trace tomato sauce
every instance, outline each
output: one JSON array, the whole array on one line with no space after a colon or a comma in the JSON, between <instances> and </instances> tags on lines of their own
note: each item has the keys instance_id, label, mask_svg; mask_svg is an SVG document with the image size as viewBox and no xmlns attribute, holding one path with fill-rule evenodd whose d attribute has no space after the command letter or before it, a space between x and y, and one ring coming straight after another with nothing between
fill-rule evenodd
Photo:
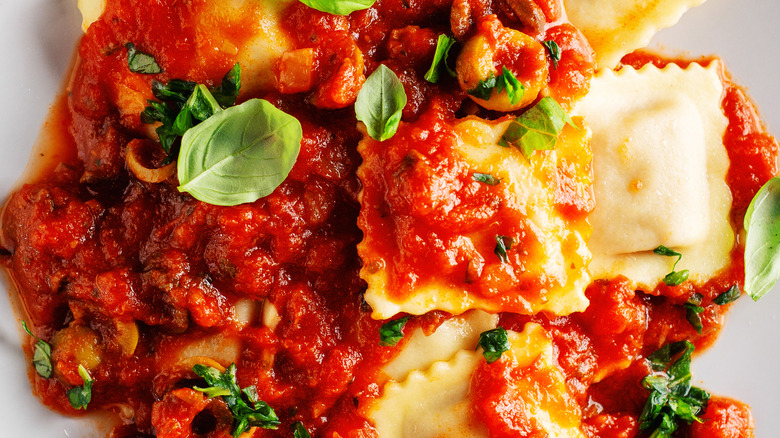
<instances>
[{"instance_id":1,"label":"tomato sauce","mask_svg":"<svg viewBox=\"0 0 780 438\"><path fill-rule=\"evenodd\" d=\"M464 2L379 0L374 7L338 18L293 2L284 10L282 24L296 49L311 49L312 59L299 58L294 65L310 65L311 71L292 82L307 91L269 89L240 100L261 96L298 119L304 128L300 154L288 178L272 194L253 203L226 208L202 203L177 190L175 178L155 185L138 180L125 167L125 148L130 140L147 136L139 115L151 93L152 78L164 83L176 77L215 86L236 61L235 47L250 38L249 25L233 20L200 23L198 12L213 6L205 0L174 1L109 0L104 14L82 37L61 123L47 126L70 140L60 144L66 158L53 172L39 176L14 193L5 207L2 226L3 260L19 290L33 334L53 344L54 378L32 377L37 396L55 410L77 416L65 393L82 382L77 366L86 364L95 381L89 410L112 409L123 420L113 436L227 436L226 411L192 390L191 357L214 356L236 364L239 386L256 385L259 397L274 408L282 423L277 431L261 430L258 436L289 436L292 423L302 421L314 436L375 436L363 409L381 393L379 368L398 352L379 345L379 326L362 296L366 286L358 274L362 264L355 246L364 238L356 223L360 212L357 144L362 138L351 106L366 77L382 63L398 74L409 98L402 120L432 129L438 123L471 114L496 119L497 113L477 108L452 79L434 85L423 80L439 34L451 30L462 38L476 31L478 20L492 14L507 23L514 12L487 1L469 15L450 16ZM711 301L742 278L741 248L735 248L732 267L704 285L660 286L651 291L634 291L624 277L594 283L585 292L592 303L586 312L561 317L501 314L501 326L518 331L533 320L551 332L557 359L584 418L583 431L590 437L634 436L647 391L638 382L650 372L643 358L666 343L687 338L703 348L715 338L727 308ZM732 164L727 178L734 197L734 222L738 223L755 191L776 172L777 144L760 123L754 108L737 85L728 86L722 105L730 123L724 139ZM558 1L541 1L545 21L535 38L556 41L563 54L555 67L548 56L548 91L568 109L572 100L585 94L594 69L593 54L581 33L563 19ZM441 150L450 134L443 131L441 138L409 139L441 160L409 181L410 187L394 187L408 212L424 208L413 195L446 175L456 175L447 184L466 184L465 177ZM715 397L705 416L713 421L684 429L690 437L750 436L750 411L738 402ZM128 73L125 46L128 42L153 55L165 72L152 77ZM687 322L683 304L696 292L704 296L701 335ZM480 227L480 218L453 216L437 231L443 243L461 226ZM441 259L403 259L401 272L438 271L443 265ZM429 333L450 315L435 312L410 319L405 332L421 326ZM486 418L501 419L500 405L486 388L479 406ZM490 426L497 436L534 435L531 425L512 428L496 420ZM491 206L489 187L467 198L444 200ZM629 65L670 62L642 53L623 59ZM407 235L429 240L430 233L410 223ZM126 99L142 103L138 112L127 112ZM572 215L587 214L587 205L573 209Z\"/></svg>"}]
</instances>

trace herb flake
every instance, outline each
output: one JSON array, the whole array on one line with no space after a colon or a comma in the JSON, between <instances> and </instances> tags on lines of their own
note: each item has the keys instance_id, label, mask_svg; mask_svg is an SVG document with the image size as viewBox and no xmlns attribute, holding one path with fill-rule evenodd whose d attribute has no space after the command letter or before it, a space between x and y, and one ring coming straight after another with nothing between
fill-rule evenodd
<instances>
[{"instance_id":1,"label":"herb flake","mask_svg":"<svg viewBox=\"0 0 780 438\"><path fill-rule=\"evenodd\" d=\"M507 351L511 348L505 328L499 326L495 329L489 330L481 333L478 342L478 347L483 347L483 356L488 364L495 362L502 356L503 352Z\"/></svg>"},{"instance_id":2,"label":"herb flake","mask_svg":"<svg viewBox=\"0 0 780 438\"><path fill-rule=\"evenodd\" d=\"M437 43L433 59L429 70L425 73L424 78L427 82L436 83L439 81L442 68L447 72L450 77L455 77L456 73L449 67L448 62L449 52L452 47L456 43L455 39L445 34L438 35Z\"/></svg>"},{"instance_id":3,"label":"herb flake","mask_svg":"<svg viewBox=\"0 0 780 438\"><path fill-rule=\"evenodd\" d=\"M511 249L515 245L516 241L513 237L504 236L500 235L495 235L496 245L494 249L494 253L500 258L501 263L509 263L507 251Z\"/></svg>"},{"instance_id":4,"label":"herb flake","mask_svg":"<svg viewBox=\"0 0 780 438\"><path fill-rule=\"evenodd\" d=\"M559 135L566 124L577 127L569 116L553 97L546 96L535 105L511 122L509 126L499 141L499 145L506 147L514 146L519 150L527 160L536 150L554 150Z\"/></svg>"},{"instance_id":5,"label":"herb flake","mask_svg":"<svg viewBox=\"0 0 780 438\"><path fill-rule=\"evenodd\" d=\"M498 93L505 91L511 104L515 105L520 102L525 92L525 87L510 70L503 66L501 74L496 76L492 73L486 80L480 80L475 88L466 92L469 94L483 100L489 100L494 90Z\"/></svg>"},{"instance_id":6,"label":"herb flake","mask_svg":"<svg viewBox=\"0 0 780 438\"><path fill-rule=\"evenodd\" d=\"M501 181L501 179L490 174L486 173L478 173L474 172L472 176L475 181L489 185L494 186L498 185Z\"/></svg>"},{"instance_id":7,"label":"herb flake","mask_svg":"<svg viewBox=\"0 0 780 438\"><path fill-rule=\"evenodd\" d=\"M559 45L555 41L551 40L542 41L542 45L546 48L548 53L552 59L554 68L557 69L559 61L561 60L561 51Z\"/></svg>"},{"instance_id":8,"label":"herb flake","mask_svg":"<svg viewBox=\"0 0 780 438\"><path fill-rule=\"evenodd\" d=\"M407 316L394 320L386 322L381 326L379 331L380 337L379 345L384 346L393 347L397 345L404 336L403 329L411 316Z\"/></svg>"},{"instance_id":9,"label":"herb flake","mask_svg":"<svg viewBox=\"0 0 780 438\"><path fill-rule=\"evenodd\" d=\"M127 42L125 46L127 50L127 62L129 70L135 73L144 74L157 74L163 71L155 59L151 54L138 50L133 43Z\"/></svg>"},{"instance_id":10,"label":"herb flake","mask_svg":"<svg viewBox=\"0 0 780 438\"><path fill-rule=\"evenodd\" d=\"M677 260L675 261L671 272L666 275L663 280L667 286L678 286L689 278L689 270L676 271L676 267L682 257L682 254L662 245L660 245L652 251L656 254L671 257L677 257Z\"/></svg>"},{"instance_id":11,"label":"herb flake","mask_svg":"<svg viewBox=\"0 0 780 438\"><path fill-rule=\"evenodd\" d=\"M741 296L741 291L738 285L735 284L726 291L720 294L715 298L713 300L714 303L718 305L725 305L735 301Z\"/></svg>"},{"instance_id":12,"label":"herb flake","mask_svg":"<svg viewBox=\"0 0 780 438\"><path fill-rule=\"evenodd\" d=\"M23 329L31 336L36 339L36 343L35 343L32 362L37 374L46 379L50 378L53 373L53 367L51 359L51 345L32 334L32 333L24 320L22 320Z\"/></svg>"},{"instance_id":13,"label":"herb flake","mask_svg":"<svg viewBox=\"0 0 780 438\"><path fill-rule=\"evenodd\" d=\"M83 384L82 386L72 388L67 391L66 395L72 407L78 410L85 410L90 402L92 397L92 386L94 381L84 366L80 364L78 367L78 375L82 378Z\"/></svg>"}]
</instances>

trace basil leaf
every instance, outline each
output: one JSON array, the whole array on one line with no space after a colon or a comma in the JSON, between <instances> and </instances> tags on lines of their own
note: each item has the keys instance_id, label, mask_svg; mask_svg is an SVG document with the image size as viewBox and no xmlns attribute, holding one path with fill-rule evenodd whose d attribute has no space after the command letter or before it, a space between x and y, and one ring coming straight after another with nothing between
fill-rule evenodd
<instances>
[{"instance_id":1,"label":"basil leaf","mask_svg":"<svg viewBox=\"0 0 780 438\"><path fill-rule=\"evenodd\" d=\"M403 337L403 329L410 318L410 316L406 316L395 320L386 322L381 326L379 331L380 337L379 346L396 346Z\"/></svg>"},{"instance_id":2,"label":"basil leaf","mask_svg":"<svg viewBox=\"0 0 780 438\"><path fill-rule=\"evenodd\" d=\"M87 407L91 400L92 394L91 389L94 382L85 367L81 363L78 367L78 373L83 382L83 386L72 388L67 391L66 395L71 405L75 409L81 409L86 410Z\"/></svg>"},{"instance_id":3,"label":"basil leaf","mask_svg":"<svg viewBox=\"0 0 780 438\"><path fill-rule=\"evenodd\" d=\"M735 285L731 286L727 291L720 294L712 301L718 305L725 305L734 301L738 299L741 295L741 291L736 283Z\"/></svg>"},{"instance_id":4,"label":"basil leaf","mask_svg":"<svg viewBox=\"0 0 780 438\"><path fill-rule=\"evenodd\" d=\"M771 290L780 277L780 177L775 177L768 181L758 192L748 207L744 220L744 227L746 231L744 263L745 275L744 290L754 301L759 299Z\"/></svg>"},{"instance_id":5,"label":"basil leaf","mask_svg":"<svg viewBox=\"0 0 780 438\"><path fill-rule=\"evenodd\" d=\"M143 74L157 74L163 71L153 56L145 52L137 50L133 43L127 42L125 46L127 50L127 58L128 68L133 72Z\"/></svg>"},{"instance_id":6,"label":"basil leaf","mask_svg":"<svg viewBox=\"0 0 780 438\"><path fill-rule=\"evenodd\" d=\"M369 76L356 97L355 108L357 119L365 124L369 135L379 141L387 140L395 134L400 123L403 109L408 101L403 85L393 71L382 64Z\"/></svg>"},{"instance_id":7,"label":"basil leaf","mask_svg":"<svg viewBox=\"0 0 780 438\"><path fill-rule=\"evenodd\" d=\"M449 51L456 41L455 39L445 34L440 34L438 38L434 56L432 63L429 69L424 75L424 79L432 83L438 83L440 76L440 71L442 66L452 78L457 74L449 67L448 62Z\"/></svg>"},{"instance_id":8,"label":"basil leaf","mask_svg":"<svg viewBox=\"0 0 780 438\"><path fill-rule=\"evenodd\" d=\"M292 428L293 426L293 438L311 438L309 433L305 427L302 422L298 421L298 422L293 423Z\"/></svg>"},{"instance_id":9,"label":"basil leaf","mask_svg":"<svg viewBox=\"0 0 780 438\"><path fill-rule=\"evenodd\" d=\"M573 121L552 97L547 96L543 98L535 105L514 120L500 139L499 145L507 147L513 146L519 149L525 158L529 159L532 153L537 150L552 150L555 146L558 136L566 124L576 127Z\"/></svg>"},{"instance_id":10,"label":"basil leaf","mask_svg":"<svg viewBox=\"0 0 780 438\"><path fill-rule=\"evenodd\" d=\"M700 293L694 293L690 299L683 305L686 310L686 318L691 325L695 328L700 335L703 328L701 317L698 315L704 311L704 309L701 305L703 297Z\"/></svg>"},{"instance_id":11,"label":"basil leaf","mask_svg":"<svg viewBox=\"0 0 780 438\"><path fill-rule=\"evenodd\" d=\"M368 9L374 4L376 0L299 0L305 5L320 11L336 15L347 15L355 11L360 10Z\"/></svg>"},{"instance_id":12,"label":"basil leaf","mask_svg":"<svg viewBox=\"0 0 780 438\"><path fill-rule=\"evenodd\" d=\"M195 88L185 104L185 108L191 113L193 117L201 121L203 121L222 109L217 101L205 85L199 84Z\"/></svg>"},{"instance_id":13,"label":"basil leaf","mask_svg":"<svg viewBox=\"0 0 780 438\"><path fill-rule=\"evenodd\" d=\"M689 278L689 270L675 271L677 265L682 258L682 254L662 245L660 245L653 250L655 254L672 257L677 257L677 260L675 261L671 272L666 275L663 280L666 285L671 286L678 286Z\"/></svg>"},{"instance_id":14,"label":"basil leaf","mask_svg":"<svg viewBox=\"0 0 780 438\"><path fill-rule=\"evenodd\" d=\"M499 359L505 351L509 350L511 346L508 340L507 333L505 329L499 326L495 329L489 330L481 333L478 342L478 347L483 347L483 356L488 364L492 363Z\"/></svg>"},{"instance_id":15,"label":"basil leaf","mask_svg":"<svg viewBox=\"0 0 780 438\"><path fill-rule=\"evenodd\" d=\"M561 58L561 52L560 48L556 42L552 40L547 40L542 42L542 44L547 50L553 62L553 65L557 70L558 64Z\"/></svg>"},{"instance_id":16,"label":"basil leaf","mask_svg":"<svg viewBox=\"0 0 780 438\"><path fill-rule=\"evenodd\" d=\"M217 102L223 107L227 107L235 105L236 100L238 96L241 85L241 68L239 63L236 63L223 78L219 87L213 90L213 95Z\"/></svg>"},{"instance_id":17,"label":"basil leaf","mask_svg":"<svg viewBox=\"0 0 780 438\"><path fill-rule=\"evenodd\" d=\"M193 387L193 389L206 393L209 398L220 396L231 412L234 418L232 436L237 438L248 429L252 427L259 427L267 429L277 429L280 424L278 417L273 409L266 403L258 399L256 387L251 386L241 389L237 383L236 374L236 366L233 362L225 371L221 372L215 368L198 364L194 365L192 369L194 373L204 379L210 387L206 388Z\"/></svg>"},{"instance_id":18,"label":"basil leaf","mask_svg":"<svg viewBox=\"0 0 780 438\"><path fill-rule=\"evenodd\" d=\"M53 367L51 359L51 345L32 334L25 321L22 320L23 329L31 336L37 340L34 347L33 357L32 362L37 374L38 374L42 377L47 379L51 377L53 373Z\"/></svg>"},{"instance_id":19,"label":"basil leaf","mask_svg":"<svg viewBox=\"0 0 780 438\"><path fill-rule=\"evenodd\" d=\"M473 179L478 182L484 183L488 185L493 186L500 184L501 179L494 176L490 174L482 173L473 173Z\"/></svg>"},{"instance_id":20,"label":"basil leaf","mask_svg":"<svg viewBox=\"0 0 780 438\"><path fill-rule=\"evenodd\" d=\"M498 76L492 75L485 80L480 80L475 88L467 91L467 93L480 99L485 100L489 100L494 88L497 94L505 90L511 104L515 105L521 100L525 92L525 88L514 75L510 70L503 66L502 73Z\"/></svg>"},{"instance_id":21,"label":"basil leaf","mask_svg":"<svg viewBox=\"0 0 780 438\"><path fill-rule=\"evenodd\" d=\"M265 100L253 99L219 112L186 132L183 137L178 163L179 190L190 194L197 199L210 204L228 206L255 201L273 192L286 178L296 161L300 148L302 129L300 122L292 116L281 111Z\"/></svg>"},{"instance_id":22,"label":"basil leaf","mask_svg":"<svg viewBox=\"0 0 780 438\"><path fill-rule=\"evenodd\" d=\"M495 239L497 243L494 249L494 253L498 256L502 263L509 263L507 252L516 243L514 238L506 236L496 235Z\"/></svg>"}]
</instances>

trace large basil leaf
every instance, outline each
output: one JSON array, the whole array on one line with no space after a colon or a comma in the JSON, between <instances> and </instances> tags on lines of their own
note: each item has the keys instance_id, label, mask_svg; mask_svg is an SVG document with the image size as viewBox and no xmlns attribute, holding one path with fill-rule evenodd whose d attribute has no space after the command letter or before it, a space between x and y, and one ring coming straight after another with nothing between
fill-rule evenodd
<instances>
[{"instance_id":1,"label":"large basil leaf","mask_svg":"<svg viewBox=\"0 0 780 438\"><path fill-rule=\"evenodd\" d=\"M186 132L183 137L178 164L179 190L190 194L197 199L211 204L228 206L251 202L268 195L286 179L298 156L302 134L301 124L296 118L278 109L265 100L254 99L221 111Z\"/></svg>"},{"instance_id":2,"label":"large basil leaf","mask_svg":"<svg viewBox=\"0 0 780 438\"><path fill-rule=\"evenodd\" d=\"M320 11L337 15L347 15L355 11L360 10L367 9L373 5L376 0L299 0L305 5Z\"/></svg>"},{"instance_id":3,"label":"large basil leaf","mask_svg":"<svg viewBox=\"0 0 780 438\"><path fill-rule=\"evenodd\" d=\"M403 85L393 71L384 65L380 65L367 79L357 96L355 104L355 108L357 119L365 123L369 135L376 140L383 141L389 139L395 134L400 123L403 109L408 101Z\"/></svg>"},{"instance_id":4,"label":"large basil leaf","mask_svg":"<svg viewBox=\"0 0 780 438\"><path fill-rule=\"evenodd\" d=\"M753 300L757 300L770 291L780 277L780 178L776 177L766 183L759 191L749 205L744 220L744 227L746 231L744 263L745 267L745 291Z\"/></svg>"}]
</instances>

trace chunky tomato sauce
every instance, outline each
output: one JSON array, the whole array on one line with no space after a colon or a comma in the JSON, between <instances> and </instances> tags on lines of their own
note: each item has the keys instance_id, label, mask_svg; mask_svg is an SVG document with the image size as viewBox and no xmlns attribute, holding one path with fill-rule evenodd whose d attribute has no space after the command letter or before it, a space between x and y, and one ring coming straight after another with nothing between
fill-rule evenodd
<instances>
[{"instance_id":1,"label":"chunky tomato sauce","mask_svg":"<svg viewBox=\"0 0 780 438\"><path fill-rule=\"evenodd\" d=\"M126 146L132 139L149 137L139 115L151 95L152 80L185 79L214 86L236 61L235 49L251 37L251 22L229 18L201 23L198 17L216 2L109 0L102 18L89 27L79 46L78 58L64 103L64 122L47 128L63 131L66 161L17 190L4 209L2 232L5 264L19 291L32 333L52 345L53 378L32 377L36 394L54 410L77 415L65 392L83 383L77 368L84 365L95 380L88 410L112 410L122 419L113 436L227 436L233 421L225 407L190 388L200 383L190 371L194 358L236 366L240 387L255 385L260 399L272 406L282 422L277 430L255 430L256 436L289 436L292 423L302 421L314 436L359 437L376 435L362 409L381 393L379 368L399 351L379 345L379 325L361 296L366 286L358 274L362 264L355 247L363 237L356 223L360 212L357 144L361 140L352 105L367 75L383 63L397 73L409 97L402 121L427 126L472 114L495 119L501 114L477 107L451 78L434 85L424 80L440 33L452 33L461 40L480 31L493 38L501 32L494 24L524 31L538 41L555 40L563 53L555 69L549 56L544 61L550 73L542 87L566 108L585 93L594 70L593 54L581 33L566 21L558 1L536 1L543 12L542 21L529 21L503 2L379 0L374 7L342 17L322 13L295 2L286 7L282 26L294 45L285 61L274 65L275 86L255 88L256 95L240 94L239 101L261 96L298 119L304 128L300 154L290 175L272 194L253 203L230 207L210 206L176 190L175 177L157 184L140 181L126 168ZM585 312L562 317L501 314L501 326L521 332L526 322L539 322L552 335L556 357L566 376L566 384L583 413L583 432L589 437L624 437L638 434L638 417L648 393L639 383L650 371L644 358L664 344L687 338L703 348L715 338L727 308L711 301L742 278L741 248L734 248L732 267L704 285L658 286L655 290L637 291L624 278L596 281L586 291L591 304ZM752 195L776 172L777 143L764 130L753 107L739 87L730 84L722 102L730 123L724 139L732 163L727 179L734 196L733 220L739 224ZM714 396L704 417L710 421L681 429L690 437L751 436L750 410L738 402ZM541 436L519 409L506 411L491 385L480 385L474 396L493 436ZM457 164L440 154L438 167L414 176L413 186L394 188L410 195L406 213L415 210L414 191L437 183L457 184ZM153 55L165 71L152 77L129 73L124 45L128 42ZM695 292L703 295L701 335L688 323L683 305ZM430 333L450 315L434 312L411 318L405 332L420 326ZM448 226L435 230L444 240L460 226L479 226L479 218L454 214ZM442 261L407 259L398 272L436 272ZM518 69L518 77L533 76L519 59L500 55L494 62ZM513 371L483 366L479 372L502 384ZM652 54L627 56L625 64L666 63ZM490 187L458 202L490 204ZM410 223L407 237L425 239L428 231ZM409 138L415 147L435 149L439 141ZM586 214L593 206L570 206L570 215ZM433 181L455 174L454 181Z\"/></svg>"}]
</instances>

